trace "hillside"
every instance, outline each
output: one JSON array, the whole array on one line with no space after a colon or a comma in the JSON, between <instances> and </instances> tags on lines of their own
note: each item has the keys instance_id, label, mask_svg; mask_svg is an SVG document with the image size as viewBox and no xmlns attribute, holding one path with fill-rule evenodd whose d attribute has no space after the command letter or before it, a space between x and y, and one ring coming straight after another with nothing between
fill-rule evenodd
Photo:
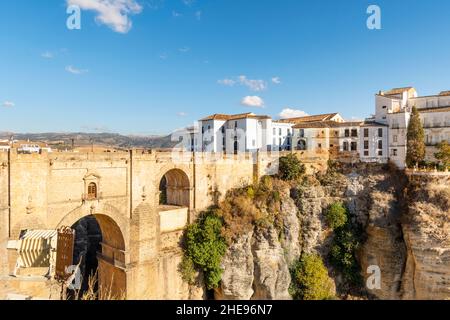
<instances>
[{"instance_id":1,"label":"hillside","mask_svg":"<svg viewBox=\"0 0 450 320\"><path fill-rule=\"evenodd\" d=\"M76 133L24 133L26 134L18 133L0 132L0 139L9 139L12 135L15 139L20 140L41 141L55 146L55 148L66 148L72 146L72 139L73 139L75 147L87 146L92 144L123 149L134 148L172 148L176 143L172 142L170 136L142 136L122 135L114 133L84 133L80 132Z\"/></svg>"}]
</instances>

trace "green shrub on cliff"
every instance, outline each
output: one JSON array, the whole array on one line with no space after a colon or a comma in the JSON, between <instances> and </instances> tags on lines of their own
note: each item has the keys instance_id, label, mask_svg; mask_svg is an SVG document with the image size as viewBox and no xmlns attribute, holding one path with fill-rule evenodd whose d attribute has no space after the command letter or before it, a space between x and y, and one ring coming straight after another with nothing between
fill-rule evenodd
<instances>
[{"instance_id":1,"label":"green shrub on cliff","mask_svg":"<svg viewBox=\"0 0 450 320\"><path fill-rule=\"evenodd\" d=\"M344 277L350 284L359 285L361 280L360 271L360 267L356 258L356 252L360 246L361 238L361 233L359 226L355 224L352 224L348 210L342 203L338 202L331 205L327 213L327 218L335 233L335 235L330 252L330 262L336 269L342 273Z\"/></svg>"},{"instance_id":2,"label":"green shrub on cliff","mask_svg":"<svg viewBox=\"0 0 450 320\"><path fill-rule=\"evenodd\" d=\"M186 242L185 257L180 265L181 272L184 279L190 282L192 275L192 265L204 272L205 279L205 283L208 289L217 288L223 271L220 266L223 257L227 249L227 245L221 233L223 224L222 218L219 217L214 210L210 210L202 215L197 222L192 224L187 228L186 235Z\"/></svg>"},{"instance_id":3,"label":"green shrub on cliff","mask_svg":"<svg viewBox=\"0 0 450 320\"><path fill-rule=\"evenodd\" d=\"M336 202L332 204L331 204L328 209L326 213L326 218L329 225L333 230L335 230L343 226L347 223L348 220L347 215L347 210L341 202Z\"/></svg>"},{"instance_id":4,"label":"green shrub on cliff","mask_svg":"<svg viewBox=\"0 0 450 320\"><path fill-rule=\"evenodd\" d=\"M329 276L326 268L320 256L315 254L303 254L299 260L294 265L291 269L291 284L289 290L290 293L293 298L299 300L325 300L334 298L334 288L332 280Z\"/></svg>"},{"instance_id":5,"label":"green shrub on cliff","mask_svg":"<svg viewBox=\"0 0 450 320\"><path fill-rule=\"evenodd\" d=\"M446 167L450 167L450 145L447 141L443 141L437 145L438 151L435 155L436 159L438 159L442 164L445 170Z\"/></svg>"},{"instance_id":6,"label":"green shrub on cliff","mask_svg":"<svg viewBox=\"0 0 450 320\"><path fill-rule=\"evenodd\" d=\"M297 158L297 156L293 154L288 155L280 158L279 161L279 176L282 180L287 181L292 181L297 179L301 177L305 172L305 167L303 163Z\"/></svg>"}]
</instances>

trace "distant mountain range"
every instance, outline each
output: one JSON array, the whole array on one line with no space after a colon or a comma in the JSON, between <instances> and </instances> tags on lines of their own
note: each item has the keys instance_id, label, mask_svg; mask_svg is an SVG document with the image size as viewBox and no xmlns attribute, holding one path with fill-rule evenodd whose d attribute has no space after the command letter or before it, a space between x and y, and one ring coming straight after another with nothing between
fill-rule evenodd
<instances>
[{"instance_id":1,"label":"distant mountain range","mask_svg":"<svg viewBox=\"0 0 450 320\"><path fill-rule=\"evenodd\" d=\"M27 140L39 142L44 142L61 147L70 147L72 144L72 138L75 147L82 147L91 145L113 147L122 149L139 148L150 148L154 149L163 148L173 148L178 142L171 142L171 136L144 136L124 135L112 133L38 133L28 133L24 134L20 133L0 132L0 139L9 139L12 135L15 140Z\"/></svg>"}]
</instances>

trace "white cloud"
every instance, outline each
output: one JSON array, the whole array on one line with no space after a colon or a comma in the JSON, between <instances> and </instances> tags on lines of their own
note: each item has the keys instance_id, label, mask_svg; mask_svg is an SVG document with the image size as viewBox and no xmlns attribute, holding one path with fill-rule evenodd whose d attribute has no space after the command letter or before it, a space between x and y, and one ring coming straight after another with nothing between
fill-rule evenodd
<instances>
[{"instance_id":1,"label":"white cloud","mask_svg":"<svg viewBox=\"0 0 450 320\"><path fill-rule=\"evenodd\" d=\"M172 11L172 16L176 18L180 17L183 15L181 13L174 11Z\"/></svg>"},{"instance_id":2,"label":"white cloud","mask_svg":"<svg viewBox=\"0 0 450 320\"><path fill-rule=\"evenodd\" d=\"M70 73L77 75L79 75L89 72L89 70L85 69L79 69L70 65L66 67L65 70Z\"/></svg>"},{"instance_id":3,"label":"white cloud","mask_svg":"<svg viewBox=\"0 0 450 320\"><path fill-rule=\"evenodd\" d=\"M188 47L183 47L178 50L182 53L185 53L190 51L190 48Z\"/></svg>"},{"instance_id":4,"label":"white cloud","mask_svg":"<svg viewBox=\"0 0 450 320\"><path fill-rule=\"evenodd\" d=\"M4 101L2 104L3 108L4 107L10 108L15 106L15 103L11 101Z\"/></svg>"},{"instance_id":5,"label":"white cloud","mask_svg":"<svg viewBox=\"0 0 450 320\"><path fill-rule=\"evenodd\" d=\"M168 54L167 53L163 53L159 55L159 58L163 60L166 60L168 58Z\"/></svg>"},{"instance_id":6,"label":"white cloud","mask_svg":"<svg viewBox=\"0 0 450 320\"><path fill-rule=\"evenodd\" d=\"M195 14L195 16L197 20L201 20L202 16L202 11L196 11Z\"/></svg>"},{"instance_id":7,"label":"white cloud","mask_svg":"<svg viewBox=\"0 0 450 320\"><path fill-rule=\"evenodd\" d=\"M47 51L43 53L42 52L41 57L46 59L50 59L54 58L54 54L51 52Z\"/></svg>"},{"instance_id":8,"label":"white cloud","mask_svg":"<svg viewBox=\"0 0 450 320\"><path fill-rule=\"evenodd\" d=\"M143 7L134 0L67 0L68 5L77 5L83 10L95 11L97 13L96 20L97 22L108 26L117 33L126 33L132 28L132 22L129 17L129 15L142 13Z\"/></svg>"},{"instance_id":9,"label":"white cloud","mask_svg":"<svg viewBox=\"0 0 450 320\"><path fill-rule=\"evenodd\" d=\"M184 112L179 112L176 114L180 117L186 117L188 114Z\"/></svg>"},{"instance_id":10,"label":"white cloud","mask_svg":"<svg viewBox=\"0 0 450 320\"><path fill-rule=\"evenodd\" d=\"M265 81L263 80L255 80L249 79L244 75L243 75L238 78L240 84L248 87L250 90L255 91L262 91L266 89L267 89L267 85Z\"/></svg>"},{"instance_id":11,"label":"white cloud","mask_svg":"<svg viewBox=\"0 0 450 320\"><path fill-rule=\"evenodd\" d=\"M185 5L190 6L195 3L196 0L182 0L182 1Z\"/></svg>"},{"instance_id":12,"label":"white cloud","mask_svg":"<svg viewBox=\"0 0 450 320\"><path fill-rule=\"evenodd\" d=\"M221 79L223 80L218 80L218 83L225 86L234 86L236 82L235 80L231 79Z\"/></svg>"},{"instance_id":13,"label":"white cloud","mask_svg":"<svg viewBox=\"0 0 450 320\"><path fill-rule=\"evenodd\" d=\"M308 116L308 115L305 111L288 108L284 108L279 115L281 119L285 119L301 117Z\"/></svg>"},{"instance_id":14,"label":"white cloud","mask_svg":"<svg viewBox=\"0 0 450 320\"><path fill-rule=\"evenodd\" d=\"M248 107L256 107L260 108L264 107L264 103L263 99L257 96L246 96L241 100L241 104Z\"/></svg>"},{"instance_id":15,"label":"white cloud","mask_svg":"<svg viewBox=\"0 0 450 320\"><path fill-rule=\"evenodd\" d=\"M280 77L274 77L271 79L272 83L277 84L281 84L281 80Z\"/></svg>"},{"instance_id":16,"label":"white cloud","mask_svg":"<svg viewBox=\"0 0 450 320\"><path fill-rule=\"evenodd\" d=\"M258 92L266 90L268 87L266 81L262 80L258 80L248 79L246 75L242 75L234 79L226 78L228 79L219 80L218 83L222 85L231 86L235 86L233 85L238 84L244 86L245 86L251 90L252 91Z\"/></svg>"}]
</instances>

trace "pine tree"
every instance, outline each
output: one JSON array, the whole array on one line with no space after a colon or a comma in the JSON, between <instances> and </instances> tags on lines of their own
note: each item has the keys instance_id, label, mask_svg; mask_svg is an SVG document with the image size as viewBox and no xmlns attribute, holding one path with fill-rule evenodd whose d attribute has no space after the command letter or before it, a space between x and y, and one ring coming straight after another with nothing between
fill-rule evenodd
<instances>
[{"instance_id":1,"label":"pine tree","mask_svg":"<svg viewBox=\"0 0 450 320\"><path fill-rule=\"evenodd\" d=\"M424 131L417 108L413 107L407 131L407 148L406 163L408 167L412 167L422 162L425 158L425 152Z\"/></svg>"}]
</instances>

